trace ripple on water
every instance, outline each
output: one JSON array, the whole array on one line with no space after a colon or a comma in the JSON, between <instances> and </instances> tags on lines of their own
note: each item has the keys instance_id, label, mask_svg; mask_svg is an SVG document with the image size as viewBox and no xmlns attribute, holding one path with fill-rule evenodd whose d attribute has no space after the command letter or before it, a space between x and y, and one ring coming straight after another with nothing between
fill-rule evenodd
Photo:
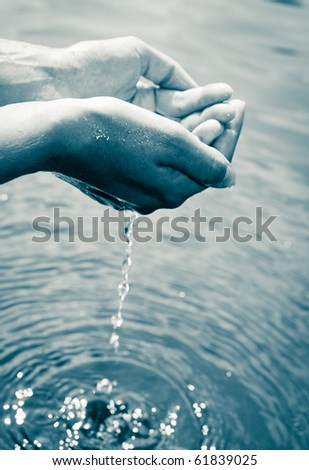
<instances>
[{"instance_id":1,"label":"ripple on water","mask_svg":"<svg viewBox=\"0 0 309 470\"><path fill-rule=\"evenodd\" d=\"M199 244L191 240L186 244L167 243L168 231L163 234L164 243L140 244L135 253L132 291L125 310L125 326L121 332L120 356L130 357L151 365L150 383L140 384L139 367L123 366L131 382L123 382L125 374L114 375L115 363L104 364L100 359L111 352L108 342L111 330L109 319L117 309L116 291L122 253L117 244L54 243L46 244L31 243L31 221L40 214L49 216L55 204L67 211L66 215L96 214L100 207L73 187L45 174L32 175L9 183L0 195L1 226L0 301L1 314L0 337L3 350L1 365L0 448L55 448L72 444L77 430L84 447L92 440L100 447L105 425L115 420L121 422L115 432L128 424L126 439L112 445L131 444L135 424L123 417L140 409L151 425L142 427L148 445L169 447L185 423L194 430L194 446L203 445L226 449L249 448L308 448L308 307L307 288L308 268L304 260L307 232L307 102L308 78L304 35L307 31L308 7L300 0L272 0L276 3L217 0L201 15L206 2L201 0L192 8L190 2L156 2L153 14L166 19L173 14L173 29L170 21L161 21L160 34L147 28L149 17L140 0L135 0L118 10L106 8L104 30L107 37L127 27L128 17L139 36L144 34L162 50L171 49L199 81L216 81L220 77L235 85L235 92L246 99L248 106L245 130L236 155L238 186L233 192L208 191L191 199L173 214L191 217L198 206L205 208L206 216L227 215L229 223L238 215L251 215L256 204L278 216L277 225L279 244ZM41 2L38 10L30 0L26 24L29 32L35 31L35 40L61 46L78 40L81 14L84 19L84 34L102 34L102 19L88 3L78 2L72 11L59 1L58 9L52 9L51 2ZM3 35L8 34L13 23L19 37L24 34L25 16L19 14L4 0L0 20ZM160 432L160 424L175 418L172 406L179 406L181 391L190 401L183 416L179 410L175 431L168 436ZM108 200L117 207L123 207L122 203L95 189L70 181L74 185L101 203ZM102 380L117 381L111 391L95 389ZM43 12L49 22L40 34L37 28ZM220 54L207 54L207 78L205 74L205 41L209 50L220 50ZM85 415L73 424L77 413L87 401ZM173 383L158 378L157 370L163 370ZM154 429L160 437L156 445L149 429ZM157 380L163 385L154 394L153 385ZM112 402L123 409L111 414ZM80 430L88 422L90 429ZM290 8L282 3L303 8ZM278 246L289 241L282 250Z\"/></svg>"},{"instance_id":2,"label":"ripple on water","mask_svg":"<svg viewBox=\"0 0 309 470\"><path fill-rule=\"evenodd\" d=\"M191 405L184 391L169 378L157 370L130 360L121 359L117 361L113 359L88 363L78 367L69 368L49 374L47 381L43 382L42 372L38 380L38 386L33 388L27 387L27 379L20 371L16 378L17 389L14 394L7 396L2 408L4 431L0 439L2 448L86 449L171 449L180 448L193 449L200 448L206 428L201 429L197 418L202 409L198 404Z\"/></svg>"}]
</instances>

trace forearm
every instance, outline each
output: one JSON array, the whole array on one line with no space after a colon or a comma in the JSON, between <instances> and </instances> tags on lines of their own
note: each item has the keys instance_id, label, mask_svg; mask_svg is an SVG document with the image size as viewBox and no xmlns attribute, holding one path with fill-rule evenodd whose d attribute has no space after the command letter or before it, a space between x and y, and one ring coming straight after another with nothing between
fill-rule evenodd
<instances>
[{"instance_id":1,"label":"forearm","mask_svg":"<svg viewBox=\"0 0 309 470\"><path fill-rule=\"evenodd\" d=\"M14 103L39 100L50 100L60 98L56 88L58 70L61 66L61 49L56 49L22 42L0 39L0 106Z\"/></svg>"},{"instance_id":2,"label":"forearm","mask_svg":"<svg viewBox=\"0 0 309 470\"><path fill-rule=\"evenodd\" d=\"M20 176L28 174L51 169L54 156L57 151L57 133L55 130L59 119L57 113L56 102L31 102L27 103L16 104L0 107L0 185Z\"/></svg>"}]
</instances>

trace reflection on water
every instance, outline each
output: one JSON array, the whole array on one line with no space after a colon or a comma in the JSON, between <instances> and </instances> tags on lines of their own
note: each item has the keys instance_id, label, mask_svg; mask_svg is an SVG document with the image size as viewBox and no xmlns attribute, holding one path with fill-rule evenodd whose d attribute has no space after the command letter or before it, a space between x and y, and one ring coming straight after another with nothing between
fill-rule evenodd
<instances>
[{"instance_id":1,"label":"reflection on water","mask_svg":"<svg viewBox=\"0 0 309 470\"><path fill-rule=\"evenodd\" d=\"M297 55L297 51L294 50L290 48L286 47L275 46L274 48L273 46L273 51L276 53L292 57Z\"/></svg>"},{"instance_id":2,"label":"reflection on water","mask_svg":"<svg viewBox=\"0 0 309 470\"><path fill-rule=\"evenodd\" d=\"M280 3L293 6L301 6L302 3L301 0L271 0L271 1L276 3Z\"/></svg>"},{"instance_id":3,"label":"reflection on water","mask_svg":"<svg viewBox=\"0 0 309 470\"><path fill-rule=\"evenodd\" d=\"M111 0L90 0L86 2L36 1L11 0L0 3L0 23L2 36L61 46L78 40L132 34L138 35L181 61L199 82L227 81L248 104L247 118L235 163L238 176L237 187L227 191L210 190L193 198L174 212L163 211L153 215L153 219L171 213L189 218L198 207L206 217L224 216L224 224L216 226L218 234L239 215L254 218L255 206L262 206L265 216L278 215L272 227L279 242L214 243L212 234L207 232L207 244L190 240L184 244L168 242L169 228L164 227L164 243L135 244L130 293L126 300L125 323L121 331L121 344L117 357L110 357L110 319L117 310L117 287L124 248L123 242L73 243L32 243L31 221L40 214L51 218L54 205L74 219L82 214L91 223L91 216L102 216L101 206L71 186L50 175L40 174L22 178L2 187L0 192L1 230L0 296L1 386L0 409L0 448L95 448L133 446L170 448L269 449L309 448L308 423L308 265L305 261L308 220L306 213L308 189L308 69L306 43L308 7L304 2L289 2L303 7L292 9L278 3L256 0L231 2L227 0L159 1L149 4L138 0L116 3Z\"/></svg>"}]
</instances>

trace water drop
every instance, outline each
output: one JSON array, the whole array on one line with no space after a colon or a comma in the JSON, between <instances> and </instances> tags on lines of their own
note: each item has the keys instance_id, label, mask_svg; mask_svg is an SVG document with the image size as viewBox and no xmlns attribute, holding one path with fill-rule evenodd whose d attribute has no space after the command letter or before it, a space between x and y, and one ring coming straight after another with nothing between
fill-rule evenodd
<instances>
[{"instance_id":1,"label":"water drop","mask_svg":"<svg viewBox=\"0 0 309 470\"><path fill-rule=\"evenodd\" d=\"M26 413L21 409L23 408L18 408L15 415L16 424L21 425L24 423L26 417Z\"/></svg>"},{"instance_id":2,"label":"water drop","mask_svg":"<svg viewBox=\"0 0 309 470\"><path fill-rule=\"evenodd\" d=\"M207 425L203 425L202 428L202 432L203 436L207 436L209 431L209 429Z\"/></svg>"}]
</instances>

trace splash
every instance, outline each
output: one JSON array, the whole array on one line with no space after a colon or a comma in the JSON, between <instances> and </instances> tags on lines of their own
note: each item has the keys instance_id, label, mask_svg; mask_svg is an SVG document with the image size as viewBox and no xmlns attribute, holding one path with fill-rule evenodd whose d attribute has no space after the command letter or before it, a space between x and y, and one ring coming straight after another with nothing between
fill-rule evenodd
<instances>
[{"instance_id":1,"label":"splash","mask_svg":"<svg viewBox=\"0 0 309 470\"><path fill-rule=\"evenodd\" d=\"M152 406L143 399L128 395L124 400L119 393L117 381L109 379L105 377L98 382L91 398L66 396L58 413L48 415L54 428L59 431L59 450L80 449L150 449L159 448L163 443L163 448L172 446L174 434L177 428L180 409L179 405L171 406L164 417L159 415L157 406Z\"/></svg>"}]
</instances>

